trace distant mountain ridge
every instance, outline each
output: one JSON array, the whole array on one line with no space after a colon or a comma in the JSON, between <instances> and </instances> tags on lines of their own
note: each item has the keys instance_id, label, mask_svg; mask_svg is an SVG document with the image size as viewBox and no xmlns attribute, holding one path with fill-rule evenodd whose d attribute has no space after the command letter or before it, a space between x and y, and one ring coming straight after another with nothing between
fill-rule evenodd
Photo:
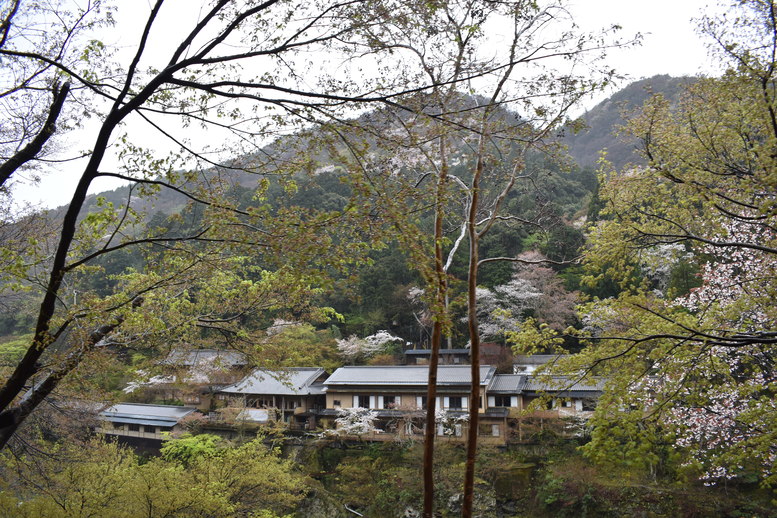
<instances>
[{"instance_id":1,"label":"distant mountain ridge","mask_svg":"<svg viewBox=\"0 0 777 518\"><path fill-rule=\"evenodd\" d=\"M641 106L653 93L661 93L672 101L678 100L683 87L695 80L690 77L673 77L666 75L658 75L653 77L633 82L600 103L582 116L587 128L575 134L570 133L565 136L563 141L567 145L569 154L580 167L595 168L602 150L607 149L609 159L618 170L630 163L638 164L644 161L635 151L635 144L615 136L616 129L624 123L623 112L632 110ZM142 203L143 207L138 207L148 211L149 216L158 211L168 215L180 211L188 201L186 197L176 192L164 190L151 201ZM95 210L97 197L101 197L117 206L126 203L130 189L126 186L88 196L84 213ZM245 186L256 182L256 178L238 174L235 182ZM373 120L376 114L371 113L361 116ZM59 208L51 212L56 214L64 209Z\"/></svg>"},{"instance_id":2,"label":"distant mountain ridge","mask_svg":"<svg viewBox=\"0 0 777 518\"><path fill-rule=\"evenodd\" d=\"M636 145L615 134L620 126L624 124L623 114L638 108L654 94L661 94L673 103L678 101L684 88L696 80L692 77L672 77L668 75L658 75L653 77L633 82L600 103L582 116L587 128L575 134L566 135L564 141L572 158L580 167L596 167L601 151L607 149L607 158L619 170L629 164L644 164L644 159L636 153Z\"/></svg>"}]
</instances>

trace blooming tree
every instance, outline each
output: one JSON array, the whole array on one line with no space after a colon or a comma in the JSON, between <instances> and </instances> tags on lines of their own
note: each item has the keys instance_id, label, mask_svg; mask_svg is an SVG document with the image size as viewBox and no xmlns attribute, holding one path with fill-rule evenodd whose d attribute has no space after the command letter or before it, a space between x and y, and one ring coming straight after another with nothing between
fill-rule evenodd
<instances>
[{"instance_id":1,"label":"blooming tree","mask_svg":"<svg viewBox=\"0 0 777 518\"><path fill-rule=\"evenodd\" d=\"M688 367L674 355L666 358L653 367L668 374L643 379L632 391L643 395L645 406L654 407L674 395L664 418L676 435L676 445L690 452L689 462L697 463L703 470L702 477L709 485L720 479L729 479L750 469L758 470L767 480L774 480L777 463L777 448L773 434L763 432L774 429L777 406L774 397L774 388L777 382L772 349L760 344L745 344L740 347L712 346L695 356L696 370L705 373L705 378L691 382L682 375L667 373L680 373ZM673 303L692 312L700 322L711 326L722 324L745 333L755 333L774 324L773 298L774 279L777 274L777 255L740 247L723 248L722 252L709 244L701 247L701 254L712 258L702 266L702 285L685 296L676 298ZM738 221L724 222L722 239L739 243L775 241L774 233L761 227L753 228Z\"/></svg>"},{"instance_id":2,"label":"blooming tree","mask_svg":"<svg viewBox=\"0 0 777 518\"><path fill-rule=\"evenodd\" d=\"M296 327L299 327L303 325L301 322L285 320L284 319L276 318L271 326L266 329L267 336L274 336L282 333L289 329Z\"/></svg>"},{"instance_id":3,"label":"blooming tree","mask_svg":"<svg viewBox=\"0 0 777 518\"><path fill-rule=\"evenodd\" d=\"M356 407L352 408L343 408L338 410L338 416L335 420L337 432L344 435L363 435L376 431L375 422L378 416L377 412L368 408Z\"/></svg>"},{"instance_id":4,"label":"blooming tree","mask_svg":"<svg viewBox=\"0 0 777 518\"><path fill-rule=\"evenodd\" d=\"M766 484L777 484L777 379L774 361L777 338L777 198L777 152L777 126L774 122L777 94L773 89L777 49L777 8L773 3L748 0L734 4L735 17L702 20L702 30L712 35L723 62L731 62L731 68L719 78L701 79L689 86L677 105L656 96L629 123L627 131L641 142L648 167L609 175L601 189L605 215L592 230L587 258L588 282L615 281L624 289L616 298L593 301L583 307L584 319L595 332L584 352L558 368L606 376L609 381L592 420L594 431L586 452L595 457L638 456L653 470L673 466L679 452L687 469L695 469L706 484L753 473ZM700 286L682 294L672 293L666 280L683 261L691 261L698 270Z\"/></svg>"},{"instance_id":5,"label":"blooming tree","mask_svg":"<svg viewBox=\"0 0 777 518\"><path fill-rule=\"evenodd\" d=\"M457 435L457 428L466 423L469 421L469 416L465 413L454 413L444 409L438 409L435 414L435 423L442 431L444 435L448 436Z\"/></svg>"},{"instance_id":6,"label":"blooming tree","mask_svg":"<svg viewBox=\"0 0 777 518\"><path fill-rule=\"evenodd\" d=\"M347 361L352 362L369 359L379 353L385 352L390 344L405 341L401 338L393 335L387 331L382 330L372 335L362 338L352 335L345 339L338 339L337 346L340 353Z\"/></svg>"},{"instance_id":7,"label":"blooming tree","mask_svg":"<svg viewBox=\"0 0 777 518\"><path fill-rule=\"evenodd\" d=\"M575 318L575 308L578 298L577 293L567 291L558 275L550 268L541 265L548 258L537 252L527 252L518 256L528 262L526 264L518 263L510 280L505 284L496 286L492 289L477 287L478 314L481 335L488 337L501 337L519 331L527 313L531 312L537 319L557 329L561 329L572 323Z\"/></svg>"},{"instance_id":8,"label":"blooming tree","mask_svg":"<svg viewBox=\"0 0 777 518\"><path fill-rule=\"evenodd\" d=\"M505 332L517 330L521 320L521 315L528 309L534 309L541 294L528 281L514 277L506 284L497 286L492 289L478 287L476 293L478 304L478 311L480 318L480 333L486 337L501 337Z\"/></svg>"}]
</instances>

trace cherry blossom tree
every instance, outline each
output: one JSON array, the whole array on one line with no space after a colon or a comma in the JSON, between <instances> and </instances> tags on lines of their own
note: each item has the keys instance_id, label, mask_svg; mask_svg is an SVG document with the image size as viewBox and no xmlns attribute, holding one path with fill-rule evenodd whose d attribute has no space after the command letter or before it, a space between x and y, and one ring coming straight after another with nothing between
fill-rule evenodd
<instances>
[{"instance_id":1,"label":"cherry blossom tree","mask_svg":"<svg viewBox=\"0 0 777 518\"><path fill-rule=\"evenodd\" d=\"M461 435L463 425L469 421L469 416L465 413L458 413L443 409L438 409L435 414L435 424L442 433L447 436Z\"/></svg>"},{"instance_id":2,"label":"cherry blossom tree","mask_svg":"<svg viewBox=\"0 0 777 518\"><path fill-rule=\"evenodd\" d=\"M593 301L583 307L582 315L593 333L584 352L558 367L568 372L605 375L609 381L592 420L595 427L587 452L597 458L620 455L625 450L645 459L652 469L681 453L683 464L709 483L756 473L765 484L774 484L777 452L775 347L777 343L777 199L777 116L777 93L774 88L777 50L777 9L772 2L750 0L736 3L721 19L703 19L702 30L713 38L715 52L730 67L720 78L702 78L689 87L677 107L659 97L649 100L625 129L640 140L649 167L610 174L602 185L605 217L591 231L587 262L592 285L607 277L620 283L623 290L616 298ZM690 260L698 268L700 285L685 294L669 289L666 280L672 269Z\"/></svg>"},{"instance_id":3,"label":"cherry blossom tree","mask_svg":"<svg viewBox=\"0 0 777 518\"><path fill-rule=\"evenodd\" d=\"M336 428L337 433L345 435L362 435L374 432L376 429L375 425L378 415L376 411L367 408L357 407L351 408L343 408L338 410L338 416L335 420Z\"/></svg>"},{"instance_id":4,"label":"cherry blossom tree","mask_svg":"<svg viewBox=\"0 0 777 518\"><path fill-rule=\"evenodd\" d=\"M387 351L387 346L405 341L401 338L393 335L385 330L380 330L372 335L362 338L352 335L347 338L337 340L337 347L341 356L347 361L351 362L362 361L366 360L376 355Z\"/></svg>"},{"instance_id":5,"label":"cherry blossom tree","mask_svg":"<svg viewBox=\"0 0 777 518\"><path fill-rule=\"evenodd\" d=\"M506 284L496 286L491 289L479 286L476 290L481 335L485 337L502 338L508 334L518 332L526 316L530 315L537 320L552 326L555 330L562 330L575 321L575 307L578 301L578 294L565 289L562 281L553 269L542 265L548 259L540 253L532 251L517 256L527 262L515 264L513 276Z\"/></svg>"}]
</instances>

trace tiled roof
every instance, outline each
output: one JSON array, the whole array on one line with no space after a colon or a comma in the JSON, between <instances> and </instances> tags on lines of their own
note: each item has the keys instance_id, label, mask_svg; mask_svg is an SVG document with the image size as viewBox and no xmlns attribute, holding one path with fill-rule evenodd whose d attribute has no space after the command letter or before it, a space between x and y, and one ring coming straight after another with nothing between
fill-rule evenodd
<instances>
[{"instance_id":1,"label":"tiled roof","mask_svg":"<svg viewBox=\"0 0 777 518\"><path fill-rule=\"evenodd\" d=\"M370 385L395 386L426 386L428 382L428 365L420 366L350 366L338 368L323 384L327 386L343 386L347 385L362 386ZM438 386L455 385L469 385L471 381L470 365L440 365L438 369ZM488 385L495 373L495 367L489 366L480 366L481 385Z\"/></svg>"},{"instance_id":2,"label":"tiled roof","mask_svg":"<svg viewBox=\"0 0 777 518\"><path fill-rule=\"evenodd\" d=\"M239 382L224 388L218 391L224 393L280 395L307 395L323 393L323 386L313 382L325 372L322 368L299 367L275 371L261 370L256 371Z\"/></svg>"},{"instance_id":3,"label":"tiled roof","mask_svg":"<svg viewBox=\"0 0 777 518\"><path fill-rule=\"evenodd\" d=\"M245 366L247 362L244 354L236 351L232 351L209 349L197 349L191 350L181 349L177 349L170 352L170 354L163 360L160 363L164 365L185 366L193 366L203 364L217 364L222 367Z\"/></svg>"},{"instance_id":4,"label":"tiled roof","mask_svg":"<svg viewBox=\"0 0 777 518\"><path fill-rule=\"evenodd\" d=\"M498 393L519 394L523 389L526 384L526 375L496 374L492 384L489 388L489 393Z\"/></svg>"},{"instance_id":5,"label":"tiled roof","mask_svg":"<svg viewBox=\"0 0 777 518\"><path fill-rule=\"evenodd\" d=\"M574 376L554 376L548 381L540 377L527 376L527 381L523 391L530 392L539 392L543 391L551 393L559 391L559 395L571 395L571 393L589 393L592 395L602 391L605 383L603 379L588 379L582 382L577 382L578 377Z\"/></svg>"},{"instance_id":6,"label":"tiled roof","mask_svg":"<svg viewBox=\"0 0 777 518\"><path fill-rule=\"evenodd\" d=\"M172 426L176 424L183 418L195 411L195 408L167 405L158 405L122 403L111 406L99 413L99 417L103 420L120 423L127 423L163 426Z\"/></svg>"},{"instance_id":7,"label":"tiled roof","mask_svg":"<svg viewBox=\"0 0 777 518\"><path fill-rule=\"evenodd\" d=\"M543 365L549 361L561 359L567 357L566 355L556 354L537 354L533 355L515 355L513 362L516 365Z\"/></svg>"},{"instance_id":8,"label":"tiled roof","mask_svg":"<svg viewBox=\"0 0 777 518\"><path fill-rule=\"evenodd\" d=\"M470 350L465 348L463 349L440 349L439 352L440 355L456 355L469 356ZM412 349L407 351L403 354L414 356L427 356L431 355L431 349Z\"/></svg>"}]
</instances>

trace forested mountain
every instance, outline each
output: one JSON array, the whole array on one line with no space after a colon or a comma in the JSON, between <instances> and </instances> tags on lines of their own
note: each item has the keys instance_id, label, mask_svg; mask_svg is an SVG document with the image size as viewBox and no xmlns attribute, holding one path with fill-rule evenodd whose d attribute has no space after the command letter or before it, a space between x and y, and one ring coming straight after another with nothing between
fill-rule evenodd
<instances>
[{"instance_id":1,"label":"forested mountain","mask_svg":"<svg viewBox=\"0 0 777 518\"><path fill-rule=\"evenodd\" d=\"M666 75L658 75L653 77L633 82L603 101L581 116L586 128L576 133L568 132L564 139L571 157L582 167L595 167L602 151L606 150L608 159L618 171L629 163L640 164L645 161L636 152L637 144L624 136L619 137L616 132L625 122L624 116L641 107L644 102L654 94L659 94L676 103L683 88L695 80L689 77L673 77Z\"/></svg>"},{"instance_id":2,"label":"forested mountain","mask_svg":"<svg viewBox=\"0 0 777 518\"><path fill-rule=\"evenodd\" d=\"M533 235L525 229L498 228L482 244L486 256L514 256L536 248L555 261L573 257L583 238L579 227L597 183L593 170L600 150L607 149L609 159L619 166L639 158L630 155L633 145L618 139L614 134L617 126L623 123L622 112L637 107L653 93L662 93L670 99L677 99L681 86L690 79L658 76L630 84L582 116L587 128L564 138L569 154L580 166L564 169L553 158L536 152L530 155L526 168L534 178L532 190L512 192L508 200L512 212L527 212L542 206L546 212L546 229ZM407 254L395 245L373 251L371 264L363 266L356 274L356 282L344 280L324 297L324 302L347 316L340 325L343 333L364 335L387 328L413 342L425 337L406 295L409 289L420 284L420 277L407 266ZM258 157L244 157L234 160L247 170L213 171L229 184L227 196L241 209L252 202L256 186L264 177L270 181L265 195L271 206L324 210L343 210L354 192L338 168L330 164L326 153L321 152L310 158L310 169L294 175L294 189L288 189L271 176L258 176L247 171ZM164 229L167 234L180 235L196 227L201 217L183 194L165 188L152 197L140 198L127 186L89 196L82 215L97 211L107 203L117 207L131 203L133 209L144 215L147 226ZM111 276L121 273L128 267L142 269L144 258L130 249L112 254L106 259L97 261L106 274L83 281L107 294L112 286ZM302 135L284 137L264 150L268 156L280 154L290 159L297 150L310 149L316 135ZM492 288L509 282L514 269L509 263L493 263L484 267L479 281L484 287ZM1 324L0 336L22 332L30 322L25 316L26 311L9 312ZM359 124L380 128L388 127L388 113L370 112L360 117ZM466 265L462 255L454 259L450 272L455 277L464 278ZM567 270L565 277L568 289L577 289L575 269ZM64 212L63 208L50 211L49 217L55 220ZM451 226L448 233L452 242L458 229Z\"/></svg>"},{"instance_id":3,"label":"forested mountain","mask_svg":"<svg viewBox=\"0 0 777 518\"><path fill-rule=\"evenodd\" d=\"M688 77L673 77L666 75L658 75L653 77L632 82L581 116L584 128L576 132L569 130L565 132L563 142L567 147L570 156L580 169L595 168L601 151L606 149L608 158L618 170L629 163L640 163L644 160L635 153L636 145L625 137L617 135L617 131L625 122L624 116L638 108L653 94L661 94L675 104L683 88L695 79ZM149 210L150 214L157 212L171 214L181 210L187 202L187 197L173 191L165 190L154 197L153 204L141 207ZM128 187L121 187L92 195L89 209L94 209L96 197L102 197L118 206L126 202L130 193ZM337 191L343 188L326 179L320 187L312 187L317 181L313 180L308 182L308 188L314 188L322 193L338 195ZM250 188L256 184L257 180L256 176L246 173L234 172L235 183ZM270 147L275 148L283 148L288 146L283 139ZM362 117L374 121L379 115L371 113ZM297 143L288 149L304 148L304 144ZM563 202L570 208L574 203L567 199ZM590 183L590 179L582 179L579 183ZM570 176L570 182L579 181ZM558 193L563 198L565 193Z\"/></svg>"}]
</instances>

